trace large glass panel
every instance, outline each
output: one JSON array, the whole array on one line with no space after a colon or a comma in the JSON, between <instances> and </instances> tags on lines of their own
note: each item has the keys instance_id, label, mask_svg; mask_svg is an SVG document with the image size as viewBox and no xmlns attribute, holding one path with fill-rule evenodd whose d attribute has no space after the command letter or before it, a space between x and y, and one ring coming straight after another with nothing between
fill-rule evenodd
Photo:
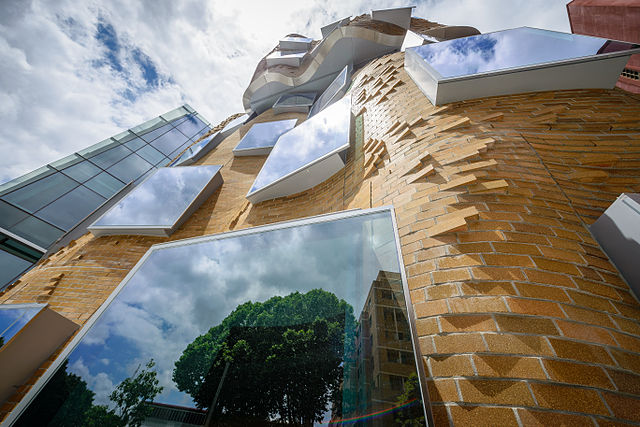
<instances>
[{"instance_id":1,"label":"large glass panel","mask_svg":"<svg viewBox=\"0 0 640 427\"><path fill-rule=\"evenodd\" d=\"M95 425L97 415L108 415L114 424L133 413L158 415L154 408L174 408L196 414L208 409L209 425L301 425L365 423L374 419L381 425L425 425L401 274L391 212L385 210L356 214L340 219L324 216L310 223L287 224L272 230L259 229L172 243L154 248L49 381L64 387L45 387L27 409L18 425L46 425L58 417L76 415L78 425ZM162 425L181 425L167 415ZM122 397L134 403L123 411ZM142 403L140 396L146 396L152 403Z\"/></svg>"},{"instance_id":2,"label":"large glass panel","mask_svg":"<svg viewBox=\"0 0 640 427\"><path fill-rule=\"evenodd\" d=\"M143 140L147 141L145 142L150 142L157 138L161 135L174 128L170 124L166 124L161 127L147 133L141 136Z\"/></svg>"},{"instance_id":3,"label":"large glass panel","mask_svg":"<svg viewBox=\"0 0 640 427\"><path fill-rule=\"evenodd\" d=\"M0 249L0 291L6 286L12 283L16 278L33 265L33 263L15 255ZM0 335L0 348L9 338L4 337L4 335ZM0 318L0 323L2 323L3 318ZM0 316L2 315L2 311L0 311Z\"/></svg>"},{"instance_id":4,"label":"large glass panel","mask_svg":"<svg viewBox=\"0 0 640 427\"><path fill-rule=\"evenodd\" d=\"M8 228L14 225L18 222L29 216L27 213L5 202L0 200L0 227L7 229Z\"/></svg>"},{"instance_id":5,"label":"large glass panel","mask_svg":"<svg viewBox=\"0 0 640 427\"><path fill-rule=\"evenodd\" d=\"M101 172L101 169L96 166L90 162L86 160L73 166L67 168L62 171L63 173L79 182L84 182Z\"/></svg>"},{"instance_id":6,"label":"large glass panel","mask_svg":"<svg viewBox=\"0 0 640 427\"><path fill-rule=\"evenodd\" d=\"M3 195L9 192L17 189L26 185L31 182L35 181L44 177L52 174L56 172L55 169L48 166L44 166L22 176L0 185L0 195Z\"/></svg>"},{"instance_id":7,"label":"large glass panel","mask_svg":"<svg viewBox=\"0 0 640 427\"><path fill-rule=\"evenodd\" d=\"M157 150L153 148L153 147L149 145L145 145L145 146L135 153L150 163L154 165L159 163L166 158L165 156Z\"/></svg>"},{"instance_id":8,"label":"large glass panel","mask_svg":"<svg viewBox=\"0 0 640 427\"><path fill-rule=\"evenodd\" d=\"M114 147L119 145L120 143L111 138L108 138L98 143L77 152L80 155L86 158L93 156L108 150Z\"/></svg>"},{"instance_id":9,"label":"large glass panel","mask_svg":"<svg viewBox=\"0 0 640 427\"><path fill-rule=\"evenodd\" d=\"M187 138L178 129L173 129L159 137L150 143L153 147L162 152L163 154L168 155L182 145Z\"/></svg>"},{"instance_id":10,"label":"large glass panel","mask_svg":"<svg viewBox=\"0 0 640 427\"><path fill-rule=\"evenodd\" d=\"M52 224L65 230L69 230L102 204L106 199L94 192L82 186L80 186L50 204L36 213L36 216Z\"/></svg>"},{"instance_id":11,"label":"large glass panel","mask_svg":"<svg viewBox=\"0 0 640 427\"><path fill-rule=\"evenodd\" d=\"M124 144L126 147L133 151L135 151L145 146L146 146L146 142L140 138L134 138Z\"/></svg>"},{"instance_id":12,"label":"large glass panel","mask_svg":"<svg viewBox=\"0 0 640 427\"><path fill-rule=\"evenodd\" d=\"M203 189L219 171L222 166L202 166L167 168L159 169L150 177L133 190L93 224L89 228L107 227L120 228L124 227L157 226L171 227L180 217Z\"/></svg>"},{"instance_id":13,"label":"large glass panel","mask_svg":"<svg viewBox=\"0 0 640 427\"><path fill-rule=\"evenodd\" d=\"M118 145L89 159L101 168L106 169L124 158L132 153L132 152L123 145Z\"/></svg>"},{"instance_id":14,"label":"large glass panel","mask_svg":"<svg viewBox=\"0 0 640 427\"><path fill-rule=\"evenodd\" d=\"M286 132L294 128L297 121L297 119L291 119L289 120L284 120L261 123L257 123L253 125L240 141L234 149L234 153L239 154L244 150L249 150L249 153L253 152L257 149L272 148L280 136Z\"/></svg>"},{"instance_id":15,"label":"large glass panel","mask_svg":"<svg viewBox=\"0 0 640 427\"><path fill-rule=\"evenodd\" d=\"M80 184L60 173L57 173L52 175L45 177L40 180L27 185L17 190L2 196L3 199L13 204L30 212L34 212L66 193Z\"/></svg>"},{"instance_id":16,"label":"large glass panel","mask_svg":"<svg viewBox=\"0 0 640 427\"><path fill-rule=\"evenodd\" d=\"M84 184L84 185L106 198L109 198L125 186L125 184L107 173L108 172L103 172L98 175Z\"/></svg>"},{"instance_id":17,"label":"large glass panel","mask_svg":"<svg viewBox=\"0 0 640 427\"><path fill-rule=\"evenodd\" d=\"M9 231L45 249L59 238L65 232L35 217L31 216L11 227Z\"/></svg>"},{"instance_id":18,"label":"large glass panel","mask_svg":"<svg viewBox=\"0 0 640 427\"><path fill-rule=\"evenodd\" d=\"M48 165L59 170L61 170L65 168L80 162L84 160L84 159L76 154L72 154L64 158L51 163Z\"/></svg>"},{"instance_id":19,"label":"large glass panel","mask_svg":"<svg viewBox=\"0 0 640 427\"><path fill-rule=\"evenodd\" d=\"M195 135L204 128L206 127L206 124L202 121L195 115L190 115L183 121L175 127L179 130L186 136L190 138Z\"/></svg>"},{"instance_id":20,"label":"large glass panel","mask_svg":"<svg viewBox=\"0 0 640 427\"><path fill-rule=\"evenodd\" d=\"M163 127L167 125L167 122L160 117L156 117L145 122L135 127L130 129L130 131L135 133L139 135L147 134L153 131Z\"/></svg>"},{"instance_id":21,"label":"large glass panel","mask_svg":"<svg viewBox=\"0 0 640 427\"><path fill-rule=\"evenodd\" d=\"M136 179L153 167L153 166L137 155L136 154L132 154L111 167L107 171L112 175L124 182L129 182Z\"/></svg>"},{"instance_id":22,"label":"large glass panel","mask_svg":"<svg viewBox=\"0 0 640 427\"><path fill-rule=\"evenodd\" d=\"M350 97L346 97L332 105L280 137L266 161L253 184L250 193L255 192L312 163L331 153L348 148L351 116L351 106Z\"/></svg>"},{"instance_id":23,"label":"large glass panel","mask_svg":"<svg viewBox=\"0 0 640 427\"><path fill-rule=\"evenodd\" d=\"M350 83L350 66L346 65L343 69L322 94L314 104L311 109L308 117L311 117L324 109L342 97L346 92Z\"/></svg>"},{"instance_id":24,"label":"large glass panel","mask_svg":"<svg viewBox=\"0 0 640 427\"><path fill-rule=\"evenodd\" d=\"M523 27L424 45L412 49L444 78L449 78L508 69L604 54L636 48L640 45L613 41L602 38Z\"/></svg>"},{"instance_id":25,"label":"large glass panel","mask_svg":"<svg viewBox=\"0 0 640 427\"><path fill-rule=\"evenodd\" d=\"M13 305L10 304L6 305L0 305L0 347L5 344L33 318L44 308L44 305L36 304L17 304ZM2 263L1 258L1 252L0 255L0 263Z\"/></svg>"},{"instance_id":26,"label":"large glass panel","mask_svg":"<svg viewBox=\"0 0 640 427\"><path fill-rule=\"evenodd\" d=\"M167 113L162 115L161 117L167 121L170 122L185 116L186 115L190 113L185 107L179 107Z\"/></svg>"}]
</instances>

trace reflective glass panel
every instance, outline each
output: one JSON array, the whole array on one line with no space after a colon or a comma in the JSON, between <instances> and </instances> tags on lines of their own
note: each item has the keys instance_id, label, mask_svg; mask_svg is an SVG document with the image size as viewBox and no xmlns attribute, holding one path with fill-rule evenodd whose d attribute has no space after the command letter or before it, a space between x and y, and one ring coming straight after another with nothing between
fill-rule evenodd
<instances>
[{"instance_id":1,"label":"reflective glass panel","mask_svg":"<svg viewBox=\"0 0 640 427\"><path fill-rule=\"evenodd\" d=\"M64 174L74 179L79 182L84 182L101 172L101 169L96 166L90 162L86 160L73 166L67 168L62 171Z\"/></svg>"},{"instance_id":2,"label":"reflective glass panel","mask_svg":"<svg viewBox=\"0 0 640 427\"><path fill-rule=\"evenodd\" d=\"M160 117L156 117L145 122L135 127L130 129L133 132L139 135L147 134L152 131L166 126L167 122Z\"/></svg>"},{"instance_id":3,"label":"reflective glass panel","mask_svg":"<svg viewBox=\"0 0 640 427\"><path fill-rule=\"evenodd\" d=\"M106 198L109 198L125 186L125 184L112 176L105 172L101 173L92 179L86 182L84 185Z\"/></svg>"},{"instance_id":4,"label":"reflective glass panel","mask_svg":"<svg viewBox=\"0 0 640 427\"><path fill-rule=\"evenodd\" d=\"M595 37L523 27L424 45L412 49L432 67L445 78L463 76L553 62L609 53L631 49L640 46Z\"/></svg>"},{"instance_id":5,"label":"reflective glass panel","mask_svg":"<svg viewBox=\"0 0 640 427\"><path fill-rule=\"evenodd\" d=\"M36 213L36 216L52 224L65 230L69 230L102 204L106 199L94 192L82 186L80 186L45 207Z\"/></svg>"},{"instance_id":6,"label":"reflective glass panel","mask_svg":"<svg viewBox=\"0 0 640 427\"><path fill-rule=\"evenodd\" d=\"M286 132L294 128L297 121L297 119L291 119L289 120L284 120L261 123L254 124L244 136L234 149L236 151L260 148L266 148L273 147L280 136Z\"/></svg>"},{"instance_id":7,"label":"reflective glass panel","mask_svg":"<svg viewBox=\"0 0 640 427\"><path fill-rule=\"evenodd\" d=\"M146 226L172 226L207 184L221 168L221 166L206 166L166 168L158 169L153 175L138 186L94 223L91 227Z\"/></svg>"},{"instance_id":8,"label":"reflective glass panel","mask_svg":"<svg viewBox=\"0 0 640 427\"><path fill-rule=\"evenodd\" d=\"M249 116L247 114L244 114L226 124L222 131L223 132L234 127L241 125L247 120Z\"/></svg>"},{"instance_id":9,"label":"reflective glass panel","mask_svg":"<svg viewBox=\"0 0 640 427\"><path fill-rule=\"evenodd\" d=\"M182 145L187 138L181 132L176 129L173 129L159 137L150 143L153 147L162 152L163 154L168 155Z\"/></svg>"},{"instance_id":10,"label":"reflective glass panel","mask_svg":"<svg viewBox=\"0 0 640 427\"><path fill-rule=\"evenodd\" d=\"M33 318L42 310L44 306L33 304L28 305L0 305L0 347L5 344ZM0 264L1 262L2 256L0 252Z\"/></svg>"},{"instance_id":11,"label":"reflective glass panel","mask_svg":"<svg viewBox=\"0 0 640 427\"><path fill-rule=\"evenodd\" d=\"M133 151L135 151L145 146L146 145L145 141L140 138L135 138L125 143L124 145L128 148Z\"/></svg>"},{"instance_id":12,"label":"reflective glass panel","mask_svg":"<svg viewBox=\"0 0 640 427\"><path fill-rule=\"evenodd\" d=\"M135 153L150 163L154 165L158 164L160 162L165 159L165 156L157 150L153 148L153 147L149 145L145 145L145 146Z\"/></svg>"},{"instance_id":13,"label":"reflective glass panel","mask_svg":"<svg viewBox=\"0 0 640 427\"><path fill-rule=\"evenodd\" d=\"M77 182L60 173L56 173L40 180L27 185L17 190L2 196L3 199L19 207L31 212L35 212L47 204L79 185Z\"/></svg>"},{"instance_id":14,"label":"reflective glass panel","mask_svg":"<svg viewBox=\"0 0 640 427\"><path fill-rule=\"evenodd\" d=\"M208 409L209 425L290 425L347 424L351 421L375 419L381 425L425 425L395 238L390 211L378 211L340 219L325 217L316 222L269 230L252 230L155 247L61 366L50 382L65 384L64 379L75 378L64 388L44 388L26 411L19 424L45 425L60 414L81 413L77 425L96 425L93 417L112 410L114 424L122 414L117 403L125 385L143 385L152 407L170 407L201 414ZM163 425L182 425L167 416ZM45 402L50 404L48 411L39 410ZM99 405L107 406L100 411L91 409Z\"/></svg>"},{"instance_id":15,"label":"reflective glass panel","mask_svg":"<svg viewBox=\"0 0 640 427\"><path fill-rule=\"evenodd\" d=\"M0 227L7 229L28 216L27 213L5 202L0 200Z\"/></svg>"},{"instance_id":16,"label":"reflective glass panel","mask_svg":"<svg viewBox=\"0 0 640 427\"><path fill-rule=\"evenodd\" d=\"M106 169L124 158L133 152L122 145L119 145L114 147L89 159L101 168Z\"/></svg>"},{"instance_id":17,"label":"reflective glass panel","mask_svg":"<svg viewBox=\"0 0 640 427\"><path fill-rule=\"evenodd\" d=\"M206 127L206 124L202 121L195 115L190 115L183 121L175 127L179 130L185 135L190 138L195 135L204 128Z\"/></svg>"},{"instance_id":18,"label":"reflective glass panel","mask_svg":"<svg viewBox=\"0 0 640 427\"><path fill-rule=\"evenodd\" d=\"M183 162L199 153L206 145L210 143L212 139L219 135L219 132L212 135L189 147L175 162L175 164L179 165Z\"/></svg>"},{"instance_id":19,"label":"reflective glass panel","mask_svg":"<svg viewBox=\"0 0 640 427\"><path fill-rule=\"evenodd\" d=\"M129 156L117 163L107 170L110 174L122 181L127 183L136 179L153 167L153 166L136 154L132 154Z\"/></svg>"},{"instance_id":20,"label":"reflective glass panel","mask_svg":"<svg viewBox=\"0 0 640 427\"><path fill-rule=\"evenodd\" d=\"M311 164L325 156L335 151L348 148L351 116L351 102L350 97L346 97L332 105L280 137L271 152L253 184L250 193L257 191L290 174L295 171Z\"/></svg>"},{"instance_id":21,"label":"reflective glass panel","mask_svg":"<svg viewBox=\"0 0 640 427\"><path fill-rule=\"evenodd\" d=\"M344 67L344 68L332 82L313 105L309 113L309 117L313 116L342 97L346 92L350 83L350 66L348 65Z\"/></svg>"},{"instance_id":22,"label":"reflective glass panel","mask_svg":"<svg viewBox=\"0 0 640 427\"><path fill-rule=\"evenodd\" d=\"M44 166L22 176L0 185L0 195L4 194L26 185L31 182L35 181L44 177L52 174L56 172L56 170L48 166Z\"/></svg>"},{"instance_id":23,"label":"reflective glass panel","mask_svg":"<svg viewBox=\"0 0 640 427\"><path fill-rule=\"evenodd\" d=\"M6 286L10 284L20 275L26 270L33 265L33 263L6 251L0 249L0 291ZM0 335L0 348L3 344L2 338L5 338L5 343L9 338ZM3 313L0 309L0 327L1 329L3 320L1 317Z\"/></svg>"},{"instance_id":24,"label":"reflective glass panel","mask_svg":"<svg viewBox=\"0 0 640 427\"><path fill-rule=\"evenodd\" d=\"M57 240L65 232L35 217L31 216L11 227L9 231L43 248L47 248L51 244Z\"/></svg>"},{"instance_id":25,"label":"reflective glass panel","mask_svg":"<svg viewBox=\"0 0 640 427\"><path fill-rule=\"evenodd\" d=\"M166 124L166 125L147 133L143 135L142 134L142 139L146 141L146 142L150 142L167 132L173 128L170 124Z\"/></svg>"},{"instance_id":26,"label":"reflective glass panel","mask_svg":"<svg viewBox=\"0 0 640 427\"><path fill-rule=\"evenodd\" d=\"M83 158L75 154L73 154L61 159L53 162L48 165L59 170L72 165L80 162L84 160Z\"/></svg>"}]
</instances>

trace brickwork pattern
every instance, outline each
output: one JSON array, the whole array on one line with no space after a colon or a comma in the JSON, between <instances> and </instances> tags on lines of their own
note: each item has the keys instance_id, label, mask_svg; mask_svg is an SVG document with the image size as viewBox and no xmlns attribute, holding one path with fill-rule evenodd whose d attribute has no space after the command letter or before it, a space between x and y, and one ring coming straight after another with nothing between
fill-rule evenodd
<instances>
[{"instance_id":1,"label":"brickwork pattern","mask_svg":"<svg viewBox=\"0 0 640 427\"><path fill-rule=\"evenodd\" d=\"M356 72L351 92L357 132L345 169L316 187L296 195L252 205L244 198L264 161L264 157L234 158L231 151L250 126L245 125L199 162L222 165L223 186L169 239L126 236L94 238L87 234L25 275L17 285L0 297L1 303L34 302L45 293L52 308L83 324L153 243L248 227L353 208L394 205L424 364L430 376L428 386L436 425L615 425L640 424L640 305L592 237L587 228L621 192L640 191L640 100L619 90L583 90L514 95L462 102L434 108L403 70L403 54L398 53L375 60ZM29 385L2 408L6 415ZM269 110L257 119L264 122L274 118ZM301 116L280 114L277 119Z\"/></svg>"}]
</instances>

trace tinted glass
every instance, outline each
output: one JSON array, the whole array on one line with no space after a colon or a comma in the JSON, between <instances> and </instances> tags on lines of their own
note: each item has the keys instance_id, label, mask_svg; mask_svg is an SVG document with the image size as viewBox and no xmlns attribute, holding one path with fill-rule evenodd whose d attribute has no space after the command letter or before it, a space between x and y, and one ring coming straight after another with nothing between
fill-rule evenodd
<instances>
[{"instance_id":1,"label":"tinted glass","mask_svg":"<svg viewBox=\"0 0 640 427\"><path fill-rule=\"evenodd\" d=\"M175 127L185 135L190 138L195 135L199 132L206 127L206 124L200 120L197 116L193 115L191 115Z\"/></svg>"},{"instance_id":2,"label":"tinted glass","mask_svg":"<svg viewBox=\"0 0 640 427\"><path fill-rule=\"evenodd\" d=\"M639 46L626 43L612 42L606 39L523 27L424 45L413 49L432 67L445 78L462 76L571 59L630 49Z\"/></svg>"},{"instance_id":3,"label":"tinted glass","mask_svg":"<svg viewBox=\"0 0 640 427\"><path fill-rule=\"evenodd\" d=\"M164 134L150 143L152 146L163 153L163 154L168 155L182 145L187 138L181 132L176 129L172 129L172 130Z\"/></svg>"},{"instance_id":4,"label":"tinted glass","mask_svg":"<svg viewBox=\"0 0 640 427\"><path fill-rule=\"evenodd\" d=\"M130 182L136 179L153 167L153 166L137 155L133 154L106 170L112 175L124 182Z\"/></svg>"},{"instance_id":5,"label":"tinted glass","mask_svg":"<svg viewBox=\"0 0 640 427\"><path fill-rule=\"evenodd\" d=\"M34 317L42 310L43 306L13 306L9 305L4 307L0 306L0 347L7 342ZM0 255L0 263L1 259L1 252Z\"/></svg>"},{"instance_id":6,"label":"tinted glass","mask_svg":"<svg viewBox=\"0 0 640 427\"><path fill-rule=\"evenodd\" d=\"M0 227L4 228L8 228L14 225L28 216L27 213L5 202L0 200Z\"/></svg>"},{"instance_id":7,"label":"tinted glass","mask_svg":"<svg viewBox=\"0 0 640 427\"><path fill-rule=\"evenodd\" d=\"M180 410L202 415L198 408L210 410L210 425L312 425L374 419L381 425L424 425L423 414L405 304L396 243L389 211L250 234L203 239L154 249L69 356L52 381L65 384L64 378L77 378L66 388L45 388L26 411L21 424L44 425L60 414L80 413L77 425L91 425L99 411L90 410L101 404L115 410L121 384L144 384L152 406L177 405ZM38 402L57 408L47 415ZM167 416L163 425L182 425ZM389 349L400 355L388 361Z\"/></svg>"},{"instance_id":8,"label":"tinted glass","mask_svg":"<svg viewBox=\"0 0 640 427\"><path fill-rule=\"evenodd\" d=\"M105 172L98 175L84 184L84 185L106 198L109 198L125 186L125 184L112 176Z\"/></svg>"},{"instance_id":9,"label":"tinted glass","mask_svg":"<svg viewBox=\"0 0 640 427\"><path fill-rule=\"evenodd\" d=\"M63 173L79 182L84 182L101 172L101 169L96 166L87 160L82 162L63 170Z\"/></svg>"},{"instance_id":10,"label":"tinted glass","mask_svg":"<svg viewBox=\"0 0 640 427\"><path fill-rule=\"evenodd\" d=\"M176 158L179 154L183 153L188 146L194 143L190 140L187 140L180 146L167 156L172 159Z\"/></svg>"},{"instance_id":11,"label":"tinted glass","mask_svg":"<svg viewBox=\"0 0 640 427\"><path fill-rule=\"evenodd\" d=\"M10 253L0 249L0 290L13 282L15 278L16 278L32 265L33 263ZM5 321L1 318L4 311L0 310L0 329L2 326L2 322ZM2 338L0 338L0 348L2 343ZM10 338L5 338L5 343Z\"/></svg>"},{"instance_id":12,"label":"tinted glass","mask_svg":"<svg viewBox=\"0 0 640 427\"><path fill-rule=\"evenodd\" d=\"M92 225L100 227L107 226L143 226L147 225L172 226L200 192L219 170L222 166L197 166L191 167L162 168L158 170L150 177L132 191Z\"/></svg>"},{"instance_id":13,"label":"tinted glass","mask_svg":"<svg viewBox=\"0 0 640 427\"><path fill-rule=\"evenodd\" d=\"M92 162L104 169L106 169L122 159L131 153L131 151L122 145L117 146L112 148L91 158L91 162Z\"/></svg>"},{"instance_id":14,"label":"tinted glass","mask_svg":"<svg viewBox=\"0 0 640 427\"><path fill-rule=\"evenodd\" d=\"M124 145L128 148L133 151L135 151L146 145L145 141L140 138L135 138L125 143Z\"/></svg>"},{"instance_id":15,"label":"tinted glass","mask_svg":"<svg viewBox=\"0 0 640 427\"><path fill-rule=\"evenodd\" d=\"M249 149L273 147L280 136L294 127L298 119L291 119L289 120L285 120L254 124L244 136L233 151Z\"/></svg>"},{"instance_id":16,"label":"tinted glass","mask_svg":"<svg viewBox=\"0 0 640 427\"><path fill-rule=\"evenodd\" d=\"M318 160L324 156L334 151L347 148L349 143L351 106L350 97L346 97L334 104L280 137L271 152L253 184L250 193L257 191L271 184L283 177Z\"/></svg>"},{"instance_id":17,"label":"tinted glass","mask_svg":"<svg viewBox=\"0 0 640 427\"><path fill-rule=\"evenodd\" d=\"M342 97L346 92L350 83L349 66L345 66L344 68L332 82L313 105L309 113L309 117L313 116Z\"/></svg>"},{"instance_id":18,"label":"tinted glass","mask_svg":"<svg viewBox=\"0 0 640 427\"><path fill-rule=\"evenodd\" d=\"M193 157L201 151L206 145L210 143L212 139L216 137L220 133L216 133L212 135L189 147L180 157L180 158L176 160L175 164L179 165L186 160Z\"/></svg>"},{"instance_id":19,"label":"tinted glass","mask_svg":"<svg viewBox=\"0 0 640 427\"><path fill-rule=\"evenodd\" d=\"M3 195L4 200L33 213L80 184L60 173L48 176L40 180L27 185L13 192Z\"/></svg>"},{"instance_id":20,"label":"tinted glass","mask_svg":"<svg viewBox=\"0 0 640 427\"><path fill-rule=\"evenodd\" d=\"M165 159L164 155L150 145L146 145L135 153L150 163L154 165L158 164L160 162Z\"/></svg>"},{"instance_id":21,"label":"tinted glass","mask_svg":"<svg viewBox=\"0 0 640 427\"><path fill-rule=\"evenodd\" d=\"M50 204L36 213L36 216L56 226L65 230L69 230L102 204L107 199L84 187L80 186Z\"/></svg>"},{"instance_id":22,"label":"tinted glass","mask_svg":"<svg viewBox=\"0 0 640 427\"><path fill-rule=\"evenodd\" d=\"M166 124L166 125L147 133L143 135L142 134L142 139L148 142L150 142L167 132L173 128L170 124Z\"/></svg>"},{"instance_id":23,"label":"tinted glass","mask_svg":"<svg viewBox=\"0 0 640 427\"><path fill-rule=\"evenodd\" d=\"M37 218L31 216L11 227L9 231L43 248L47 248L51 244L57 240L64 232L64 231Z\"/></svg>"}]
</instances>

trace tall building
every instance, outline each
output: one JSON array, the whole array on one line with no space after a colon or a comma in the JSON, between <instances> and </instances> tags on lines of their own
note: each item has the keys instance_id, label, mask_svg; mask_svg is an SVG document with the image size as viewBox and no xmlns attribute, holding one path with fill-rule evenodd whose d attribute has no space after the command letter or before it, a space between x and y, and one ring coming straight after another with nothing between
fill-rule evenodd
<instances>
[{"instance_id":1,"label":"tall building","mask_svg":"<svg viewBox=\"0 0 640 427\"><path fill-rule=\"evenodd\" d=\"M106 206L75 220L75 231L61 237L41 259L0 294L1 365L13 368L0 373L3 422L7 425L397 425L631 425L640 423L640 307L634 261L639 258L640 188L640 101L614 85L637 44L523 27L481 35L474 27L446 26L412 16L412 8L398 8L342 19L323 27L321 41L290 33L260 61L243 97L246 115L229 118L198 142L193 137L164 160L174 165L151 172ZM46 220L37 208L27 206L30 217Z\"/></svg>"}]
</instances>

